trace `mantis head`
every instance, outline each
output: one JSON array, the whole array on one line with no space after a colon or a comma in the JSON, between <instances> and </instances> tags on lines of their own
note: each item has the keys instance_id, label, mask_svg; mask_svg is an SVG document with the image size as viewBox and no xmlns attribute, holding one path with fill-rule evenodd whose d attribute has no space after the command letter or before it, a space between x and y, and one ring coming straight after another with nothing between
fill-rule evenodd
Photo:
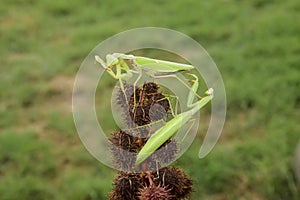
<instances>
[{"instance_id":1,"label":"mantis head","mask_svg":"<svg viewBox=\"0 0 300 200\"><path fill-rule=\"evenodd\" d=\"M120 53L115 53L111 54L107 54L106 57L106 62L101 59L98 55L95 56L95 60L101 64L105 69L110 68L111 68L111 66L118 64L119 60L120 59L124 59L128 60L130 59L134 59L134 56L132 55L128 55Z\"/></svg>"}]
</instances>

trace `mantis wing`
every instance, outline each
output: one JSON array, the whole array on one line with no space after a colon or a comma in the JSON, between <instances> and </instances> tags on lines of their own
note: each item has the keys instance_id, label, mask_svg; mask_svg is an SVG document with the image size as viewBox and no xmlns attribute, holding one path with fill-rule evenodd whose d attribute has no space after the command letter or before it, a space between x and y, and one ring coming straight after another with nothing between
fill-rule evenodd
<instances>
[{"instance_id":1,"label":"mantis wing","mask_svg":"<svg viewBox=\"0 0 300 200\"><path fill-rule=\"evenodd\" d=\"M149 58L137 56L134 56L134 61L140 66L147 65L147 68L152 69L158 72L168 73L171 72L183 71L190 70L194 69L194 66L186 64L184 64L168 61L160 60ZM159 64L157 65L153 65L153 66L150 64Z\"/></svg>"}]
</instances>

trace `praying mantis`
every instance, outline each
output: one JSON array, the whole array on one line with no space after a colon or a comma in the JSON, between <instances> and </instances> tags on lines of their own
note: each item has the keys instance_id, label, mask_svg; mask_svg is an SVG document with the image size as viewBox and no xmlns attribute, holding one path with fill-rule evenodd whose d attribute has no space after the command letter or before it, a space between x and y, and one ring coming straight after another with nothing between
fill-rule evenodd
<instances>
[{"instance_id":1,"label":"praying mantis","mask_svg":"<svg viewBox=\"0 0 300 200\"><path fill-rule=\"evenodd\" d=\"M103 68L115 79L119 80L121 89L125 96L126 97L124 86L122 80L126 81L132 77L134 72L140 75L134 84L134 88L142 73L145 72L154 78L177 77L172 74L182 71L189 71L195 68L191 65L161 60L119 53L115 53L106 55L106 63L99 56L95 55L95 60L102 65ZM179 129L190 120L192 119L195 114L213 98L213 90L211 87L205 94L207 96L201 97L196 93L199 85L197 76L189 73L190 76L194 77L193 83L191 87L185 84L180 78L177 79L190 89L187 100L187 104L188 110L177 115L166 123L166 124L155 132L147 141L140 151L137 156L135 165L138 165L144 161L162 145L169 139L176 134ZM194 103L195 96L201 99ZM112 70L115 68L116 73ZM133 68L132 70L129 66Z\"/></svg>"},{"instance_id":2,"label":"praying mantis","mask_svg":"<svg viewBox=\"0 0 300 200\"><path fill-rule=\"evenodd\" d=\"M167 61L138 56L128 55L120 53L114 53L106 55L106 63L97 55L95 56L95 60L115 79L119 80L121 90L124 94L126 101L127 99L124 87L122 80L126 80L130 79L133 75L133 73L140 74L134 84L134 92L136 85L142 74L142 71L146 72L149 75L154 78L161 78L168 77L173 76L171 77L178 78L171 74L181 71L188 71L194 69L194 66L186 64L182 64L174 62ZM188 87L181 79L177 79L180 81L187 87ZM130 69L129 64L135 69ZM113 71L113 68L116 68L116 72ZM134 93L134 101L135 99L135 92Z\"/></svg>"}]
</instances>

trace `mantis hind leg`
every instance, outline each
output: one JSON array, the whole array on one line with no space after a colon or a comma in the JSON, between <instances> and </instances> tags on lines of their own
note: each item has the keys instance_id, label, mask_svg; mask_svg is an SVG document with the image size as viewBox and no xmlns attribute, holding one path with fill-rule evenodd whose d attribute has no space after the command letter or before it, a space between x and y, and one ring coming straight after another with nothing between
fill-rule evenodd
<instances>
[{"instance_id":1,"label":"mantis hind leg","mask_svg":"<svg viewBox=\"0 0 300 200\"><path fill-rule=\"evenodd\" d=\"M154 75L151 77L156 78L174 78L178 80L180 82L186 87L190 90L189 97L191 93L192 93L195 98L195 96L198 97L199 99L203 98L197 94L197 90L193 89L193 86L192 87L187 84L181 79L177 76L173 74L169 74L165 75ZM198 84L198 83L198 79L196 75L188 73L188 75L192 76L197 80L192 80L189 82L194 82L194 84L192 85L195 85L195 83ZM198 89L198 85L197 86Z\"/></svg>"},{"instance_id":2,"label":"mantis hind leg","mask_svg":"<svg viewBox=\"0 0 300 200\"><path fill-rule=\"evenodd\" d=\"M178 110L178 106L179 98L177 96L173 95L168 95L170 96L167 96L163 98L158 100L158 102L166 99L168 102L169 103L172 116L175 117L177 114ZM172 107L172 103L170 99L172 98L176 98L175 113Z\"/></svg>"}]
</instances>

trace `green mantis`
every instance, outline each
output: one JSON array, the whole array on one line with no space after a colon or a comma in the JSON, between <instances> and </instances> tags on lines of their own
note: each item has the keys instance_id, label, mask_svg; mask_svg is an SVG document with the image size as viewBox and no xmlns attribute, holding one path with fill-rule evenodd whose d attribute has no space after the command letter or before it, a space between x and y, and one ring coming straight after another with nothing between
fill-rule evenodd
<instances>
[{"instance_id":1,"label":"green mantis","mask_svg":"<svg viewBox=\"0 0 300 200\"><path fill-rule=\"evenodd\" d=\"M142 74L144 72L154 78L172 77L176 78L178 77L172 74L182 71L189 71L195 68L191 65L161 60L118 53L115 53L106 55L106 63L99 56L95 55L95 60L100 63L105 70L115 79L119 80L121 89L127 99L124 87L123 82L131 78L135 72L139 75L134 84L135 86ZM193 74L188 74L194 78L192 87L185 84L179 77L178 80L190 89L188 96L187 103L189 110L175 116L159 129L151 136L138 154L135 165L138 165L144 161L164 143L173 136L174 136L179 129L186 123L193 118L196 113L212 99L213 95L213 89L211 88L207 91L205 97L201 97L196 93L199 85L197 76ZM195 96L201 99L194 103Z\"/></svg>"},{"instance_id":2,"label":"green mantis","mask_svg":"<svg viewBox=\"0 0 300 200\"><path fill-rule=\"evenodd\" d=\"M101 64L102 66L111 76L119 81L121 89L125 96L126 97L124 86L122 81L130 79L133 75L133 73L139 74L139 78L135 81L134 85L135 86L141 76L143 71L149 75L154 78L161 78L169 76L173 76L170 74L180 71L188 71L194 69L194 66L186 64L182 64L168 61L161 60L144 57L129 55L124 54L120 53L114 53L106 55L106 62L103 61L99 56L95 55L95 60ZM114 67L116 72L112 71ZM129 66L133 67L132 70Z\"/></svg>"}]
</instances>

